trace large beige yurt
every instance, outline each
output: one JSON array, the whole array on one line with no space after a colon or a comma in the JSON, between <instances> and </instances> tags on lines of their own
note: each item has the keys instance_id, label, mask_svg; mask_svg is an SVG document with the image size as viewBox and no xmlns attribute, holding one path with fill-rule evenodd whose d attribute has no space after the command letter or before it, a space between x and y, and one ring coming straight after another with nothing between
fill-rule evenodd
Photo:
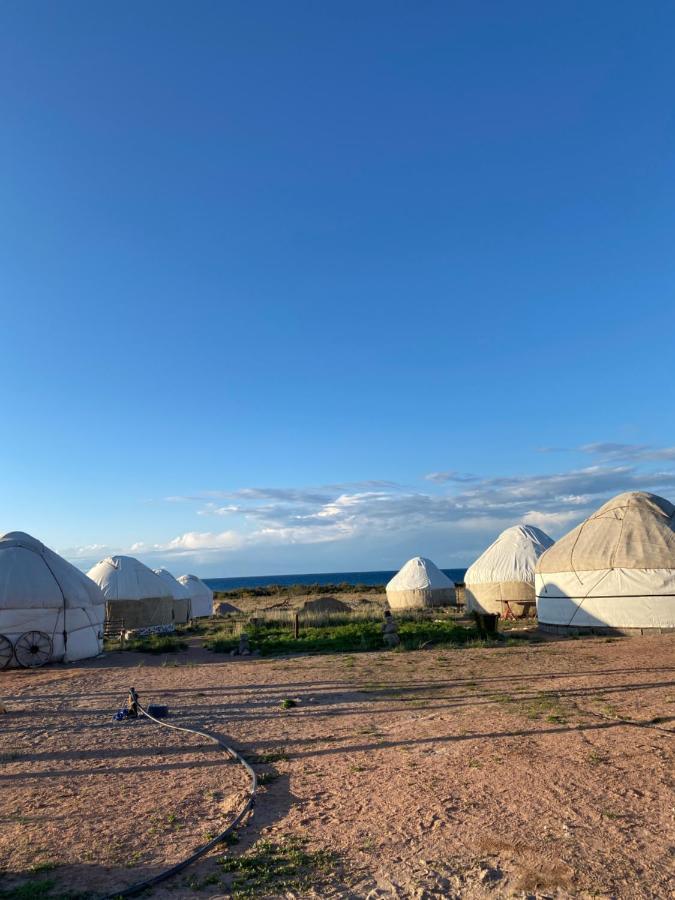
<instances>
[{"instance_id":1,"label":"large beige yurt","mask_svg":"<svg viewBox=\"0 0 675 900\"><path fill-rule=\"evenodd\" d=\"M386 586L387 599L391 609L408 609L454 605L456 601L455 585L431 560L421 557L415 557L407 562Z\"/></svg>"},{"instance_id":2,"label":"large beige yurt","mask_svg":"<svg viewBox=\"0 0 675 900\"><path fill-rule=\"evenodd\" d=\"M106 619L122 620L125 629L133 629L172 624L174 620L174 602L170 589L158 575L136 558L125 556L112 556L101 561L89 570L88 576L100 586L106 601Z\"/></svg>"},{"instance_id":3,"label":"large beige yurt","mask_svg":"<svg viewBox=\"0 0 675 900\"><path fill-rule=\"evenodd\" d=\"M190 594L186 587L182 584L165 568L160 568L153 571L163 580L170 591L173 598L173 619L176 624L185 624L190 619L191 599Z\"/></svg>"},{"instance_id":4,"label":"large beige yurt","mask_svg":"<svg viewBox=\"0 0 675 900\"><path fill-rule=\"evenodd\" d=\"M517 525L505 529L465 572L465 601L467 611L499 614L504 617L521 617L535 614L535 596L534 583L536 562L544 551L553 544L553 540L542 530L532 525Z\"/></svg>"},{"instance_id":5,"label":"large beige yurt","mask_svg":"<svg viewBox=\"0 0 675 900\"><path fill-rule=\"evenodd\" d=\"M213 593L209 587L195 575L189 574L178 577L178 580L189 592L191 599L191 617L196 618L210 616L213 614Z\"/></svg>"},{"instance_id":6,"label":"large beige yurt","mask_svg":"<svg viewBox=\"0 0 675 900\"><path fill-rule=\"evenodd\" d=\"M635 633L675 630L675 506L663 498L645 492L629 492L617 496L558 541L540 557L536 569L537 612L540 626L543 630L558 632L586 631L604 633L608 631Z\"/></svg>"},{"instance_id":7,"label":"large beige yurt","mask_svg":"<svg viewBox=\"0 0 675 900\"><path fill-rule=\"evenodd\" d=\"M105 601L98 586L74 566L36 539L22 532L10 532L0 538L0 668L17 665L30 666L40 665L50 661L75 661L98 655L102 650Z\"/></svg>"}]
</instances>

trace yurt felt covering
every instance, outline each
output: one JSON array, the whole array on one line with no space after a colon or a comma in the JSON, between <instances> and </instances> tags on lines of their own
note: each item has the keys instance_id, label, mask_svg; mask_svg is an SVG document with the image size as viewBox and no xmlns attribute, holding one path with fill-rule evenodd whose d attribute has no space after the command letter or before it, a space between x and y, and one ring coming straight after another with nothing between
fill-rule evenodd
<instances>
[{"instance_id":1,"label":"yurt felt covering","mask_svg":"<svg viewBox=\"0 0 675 900\"><path fill-rule=\"evenodd\" d=\"M195 575L191 574L186 574L178 578L179 583L186 587L190 594L191 600L191 616L195 618L211 616L213 612L213 593L208 586Z\"/></svg>"},{"instance_id":2,"label":"yurt felt covering","mask_svg":"<svg viewBox=\"0 0 675 900\"><path fill-rule=\"evenodd\" d=\"M169 588L159 576L136 558L124 556L114 556L101 561L92 568L88 574L100 587L106 600L106 619L122 619L125 628L130 629L172 624L174 620L174 601Z\"/></svg>"},{"instance_id":3,"label":"yurt felt covering","mask_svg":"<svg viewBox=\"0 0 675 900\"><path fill-rule=\"evenodd\" d=\"M415 557L407 562L386 586L387 599L391 609L410 609L452 605L456 603L456 593L454 584L430 559Z\"/></svg>"},{"instance_id":4,"label":"yurt felt covering","mask_svg":"<svg viewBox=\"0 0 675 900\"><path fill-rule=\"evenodd\" d=\"M675 629L675 507L668 501L650 493L630 492L615 497L548 549L538 560L535 580L538 616L541 627L553 630L582 629L600 630L611 629L633 631Z\"/></svg>"},{"instance_id":5,"label":"yurt felt covering","mask_svg":"<svg viewBox=\"0 0 675 900\"><path fill-rule=\"evenodd\" d=\"M173 603L173 620L175 624L186 624L190 617L191 601L189 592L186 587L179 582L166 568L154 569L155 573L162 579L172 595Z\"/></svg>"},{"instance_id":6,"label":"yurt felt covering","mask_svg":"<svg viewBox=\"0 0 675 900\"><path fill-rule=\"evenodd\" d=\"M540 555L553 544L553 540L542 530L532 525L518 525L505 529L496 539L467 570L465 577L465 602L468 611L505 614L509 612L517 618L534 612L535 592L534 588L535 566Z\"/></svg>"},{"instance_id":7,"label":"yurt felt covering","mask_svg":"<svg viewBox=\"0 0 675 900\"><path fill-rule=\"evenodd\" d=\"M11 532L0 538L0 632L13 643L26 631L40 631L48 635L52 642L52 660L74 661L98 655L102 649L102 632L104 616L104 598L96 584L74 566L31 536L21 532Z\"/></svg>"}]
</instances>

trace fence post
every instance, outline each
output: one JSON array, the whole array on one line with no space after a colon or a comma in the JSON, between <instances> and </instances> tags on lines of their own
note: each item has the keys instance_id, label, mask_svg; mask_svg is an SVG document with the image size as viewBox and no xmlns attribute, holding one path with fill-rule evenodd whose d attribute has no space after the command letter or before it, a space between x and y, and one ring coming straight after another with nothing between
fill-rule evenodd
<instances>
[{"instance_id":1,"label":"fence post","mask_svg":"<svg viewBox=\"0 0 675 900\"><path fill-rule=\"evenodd\" d=\"M294 639L299 639L299 616L298 612L295 612L294 617Z\"/></svg>"}]
</instances>

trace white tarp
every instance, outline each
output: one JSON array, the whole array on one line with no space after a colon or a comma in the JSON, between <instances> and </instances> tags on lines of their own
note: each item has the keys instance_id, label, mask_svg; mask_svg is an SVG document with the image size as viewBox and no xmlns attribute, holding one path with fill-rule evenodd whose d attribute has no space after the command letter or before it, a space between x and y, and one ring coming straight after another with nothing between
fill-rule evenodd
<instances>
[{"instance_id":1,"label":"white tarp","mask_svg":"<svg viewBox=\"0 0 675 900\"><path fill-rule=\"evenodd\" d=\"M42 631L50 637L53 647L52 660L74 661L94 656L101 652L105 601L99 588L81 571L31 536L21 532L11 532L0 537L0 632L13 642L26 631Z\"/></svg>"},{"instance_id":2,"label":"white tarp","mask_svg":"<svg viewBox=\"0 0 675 900\"><path fill-rule=\"evenodd\" d=\"M456 586L429 558L415 557L408 561L388 583L386 587L386 591L394 591L448 589L452 590Z\"/></svg>"},{"instance_id":3,"label":"white tarp","mask_svg":"<svg viewBox=\"0 0 675 900\"><path fill-rule=\"evenodd\" d=\"M178 581L186 587L190 594L191 600L191 614L193 618L211 616L213 611L213 593L207 585L196 576L191 574L179 576Z\"/></svg>"},{"instance_id":4,"label":"white tarp","mask_svg":"<svg viewBox=\"0 0 675 900\"><path fill-rule=\"evenodd\" d=\"M454 605L456 601L455 584L437 568L433 562L425 558L417 557L408 561L386 586L387 600L392 610L420 609L429 607Z\"/></svg>"},{"instance_id":5,"label":"white tarp","mask_svg":"<svg viewBox=\"0 0 675 900\"><path fill-rule=\"evenodd\" d=\"M170 590L163 579L137 559L126 556L113 556L100 561L87 573L100 587L106 599L106 614L108 619L121 619L127 629L173 624L176 619L174 600ZM186 615L180 618L185 621Z\"/></svg>"},{"instance_id":6,"label":"white tarp","mask_svg":"<svg viewBox=\"0 0 675 900\"><path fill-rule=\"evenodd\" d=\"M161 568L153 570L165 583L170 592L172 597L177 600L190 600L190 593L186 587L182 584L165 568Z\"/></svg>"},{"instance_id":7,"label":"white tarp","mask_svg":"<svg viewBox=\"0 0 675 900\"><path fill-rule=\"evenodd\" d=\"M534 583L535 568L537 561L543 552L553 545L553 541L543 530L531 525L517 525L505 529L497 538L478 558L467 570L464 581L466 585L507 582L517 582Z\"/></svg>"},{"instance_id":8,"label":"white tarp","mask_svg":"<svg viewBox=\"0 0 675 900\"><path fill-rule=\"evenodd\" d=\"M541 624L561 628L675 629L675 508L669 501L648 493L630 492L613 498L584 522L562 538L539 558L535 580L538 619Z\"/></svg>"},{"instance_id":9,"label":"white tarp","mask_svg":"<svg viewBox=\"0 0 675 900\"><path fill-rule=\"evenodd\" d=\"M137 559L122 555L109 557L101 561L91 568L87 574L89 578L96 582L102 590L107 601L116 601L141 600L163 598L172 599L172 593L163 579Z\"/></svg>"}]
</instances>

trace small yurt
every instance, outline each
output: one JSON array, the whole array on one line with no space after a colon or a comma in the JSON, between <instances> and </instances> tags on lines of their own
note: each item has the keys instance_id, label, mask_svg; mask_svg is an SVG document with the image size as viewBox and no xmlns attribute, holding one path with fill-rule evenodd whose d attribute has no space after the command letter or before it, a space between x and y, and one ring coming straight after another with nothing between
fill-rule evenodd
<instances>
[{"instance_id":1,"label":"small yurt","mask_svg":"<svg viewBox=\"0 0 675 900\"><path fill-rule=\"evenodd\" d=\"M407 562L386 586L387 599L391 609L408 609L454 605L456 601L455 585L430 559L415 557Z\"/></svg>"},{"instance_id":2,"label":"small yurt","mask_svg":"<svg viewBox=\"0 0 675 900\"><path fill-rule=\"evenodd\" d=\"M173 610L174 622L177 624L185 624L191 618L190 611L191 601L190 594L186 587L182 584L165 568L160 568L153 571L163 580L170 591L173 598Z\"/></svg>"},{"instance_id":3,"label":"small yurt","mask_svg":"<svg viewBox=\"0 0 675 900\"><path fill-rule=\"evenodd\" d=\"M100 561L86 574L100 586L106 601L106 620L122 620L125 629L133 629L172 624L174 620L174 601L170 589L163 579L137 559L126 556L113 556Z\"/></svg>"},{"instance_id":4,"label":"small yurt","mask_svg":"<svg viewBox=\"0 0 675 900\"><path fill-rule=\"evenodd\" d=\"M650 493L630 492L618 495L558 541L539 558L535 580L539 625L543 630L563 633L584 631L604 633L610 631L633 633L675 630L675 507L668 501Z\"/></svg>"},{"instance_id":5,"label":"small yurt","mask_svg":"<svg viewBox=\"0 0 675 900\"><path fill-rule=\"evenodd\" d=\"M178 581L187 588L191 598L191 616L194 618L211 616L213 609L213 593L208 586L195 575L188 574L179 577Z\"/></svg>"},{"instance_id":6,"label":"small yurt","mask_svg":"<svg viewBox=\"0 0 675 900\"><path fill-rule=\"evenodd\" d=\"M543 530L531 525L517 525L504 530L467 570L465 576L465 600L467 612L496 613L509 618L533 615L535 611L535 566L541 554L553 545L553 541Z\"/></svg>"},{"instance_id":7,"label":"small yurt","mask_svg":"<svg viewBox=\"0 0 675 900\"><path fill-rule=\"evenodd\" d=\"M98 655L102 650L105 601L99 587L78 569L30 535L20 532L11 532L0 537L0 668L17 665L32 666L51 661L75 661Z\"/></svg>"}]
</instances>

